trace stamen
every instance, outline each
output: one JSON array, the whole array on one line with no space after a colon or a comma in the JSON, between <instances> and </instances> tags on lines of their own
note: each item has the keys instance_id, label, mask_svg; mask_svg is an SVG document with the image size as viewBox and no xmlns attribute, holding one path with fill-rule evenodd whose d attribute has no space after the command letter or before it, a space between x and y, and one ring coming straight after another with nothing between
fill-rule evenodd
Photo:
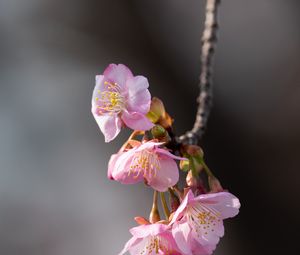
<instances>
[{"instance_id":1,"label":"stamen","mask_svg":"<svg viewBox=\"0 0 300 255\"><path fill-rule=\"evenodd\" d=\"M218 211L211 207L206 206L205 204L201 203L198 202L197 204L189 206L187 210L188 219L193 227L198 236L203 235L207 235L208 231L213 232L215 231L215 228L217 224L221 222L220 216L222 215L218 212Z\"/></svg>"},{"instance_id":2,"label":"stamen","mask_svg":"<svg viewBox=\"0 0 300 255\"><path fill-rule=\"evenodd\" d=\"M148 241L146 245L142 251L138 254L141 255L148 255L153 254L153 251L156 254L162 254L159 252L163 252L163 254L168 255L172 255L172 252L171 247L167 240L166 240L160 236L151 236Z\"/></svg>"},{"instance_id":3,"label":"stamen","mask_svg":"<svg viewBox=\"0 0 300 255\"><path fill-rule=\"evenodd\" d=\"M138 178L141 173L142 173L144 177L156 177L157 171L160 170L160 163L158 157L158 155L154 152L145 149L139 152L137 152L133 159L131 163L130 168L128 175L133 174L134 174L133 178Z\"/></svg>"},{"instance_id":4,"label":"stamen","mask_svg":"<svg viewBox=\"0 0 300 255\"><path fill-rule=\"evenodd\" d=\"M111 115L120 113L125 107L125 99L123 95L121 94L121 90L120 86L116 83L108 82L110 81L105 81L104 84L107 88L107 90L102 91L98 90L97 93L98 91L99 96L95 98L99 105L97 106L99 115L100 114L108 113Z\"/></svg>"}]
</instances>

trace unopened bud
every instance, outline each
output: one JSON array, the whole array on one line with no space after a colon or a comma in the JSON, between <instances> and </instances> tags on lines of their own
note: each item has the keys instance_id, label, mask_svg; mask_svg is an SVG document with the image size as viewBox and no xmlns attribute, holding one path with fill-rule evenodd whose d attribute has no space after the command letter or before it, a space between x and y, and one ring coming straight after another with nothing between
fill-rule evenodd
<instances>
[{"instance_id":1,"label":"unopened bud","mask_svg":"<svg viewBox=\"0 0 300 255\"><path fill-rule=\"evenodd\" d=\"M189 160L181 160L179 164L180 169L183 171L188 171L190 168L189 164Z\"/></svg>"},{"instance_id":2,"label":"unopened bud","mask_svg":"<svg viewBox=\"0 0 300 255\"><path fill-rule=\"evenodd\" d=\"M209 188L210 186L210 191L214 193L219 192L225 191L224 190L219 181L216 177L212 176L209 176L208 178Z\"/></svg>"},{"instance_id":3,"label":"unopened bud","mask_svg":"<svg viewBox=\"0 0 300 255\"><path fill-rule=\"evenodd\" d=\"M167 131L161 126L159 125L155 125L151 130L151 132L154 138L161 138L167 135Z\"/></svg>"},{"instance_id":4,"label":"unopened bud","mask_svg":"<svg viewBox=\"0 0 300 255\"><path fill-rule=\"evenodd\" d=\"M169 114L168 113L164 113L166 114L161 118L160 117L159 124L162 126L167 129L171 127L173 122L173 120Z\"/></svg>"},{"instance_id":5,"label":"unopened bud","mask_svg":"<svg viewBox=\"0 0 300 255\"><path fill-rule=\"evenodd\" d=\"M155 97L153 97L151 103L150 107L150 111L148 112L147 117L152 121L150 122L156 123L158 122L160 118L165 116L165 109L163 104L161 100Z\"/></svg>"},{"instance_id":6,"label":"unopened bud","mask_svg":"<svg viewBox=\"0 0 300 255\"><path fill-rule=\"evenodd\" d=\"M195 145L188 145L185 147L185 151L190 155L195 157L200 156L202 158L204 154L202 149L199 146Z\"/></svg>"}]
</instances>

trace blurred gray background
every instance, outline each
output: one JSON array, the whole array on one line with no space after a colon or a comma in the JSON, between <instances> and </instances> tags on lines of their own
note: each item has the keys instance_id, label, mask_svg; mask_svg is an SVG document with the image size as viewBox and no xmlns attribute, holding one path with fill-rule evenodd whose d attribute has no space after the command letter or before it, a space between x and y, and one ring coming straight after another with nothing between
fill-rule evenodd
<instances>
[{"instance_id":1,"label":"blurred gray background","mask_svg":"<svg viewBox=\"0 0 300 255\"><path fill-rule=\"evenodd\" d=\"M0 255L84 255L117 254L129 237L128 229L135 225L133 217L137 215L147 216L150 209L152 192L144 186L124 186L106 179L107 163L111 154L116 152L126 137L126 131L110 144L106 144L90 112L90 104L95 75L100 74L109 63L123 63L129 66L135 74L141 74L149 78L151 94L163 99L168 111L176 119L175 126L178 134L192 127L196 106L197 86L199 70L200 37L203 26L204 12L204 0L130 0L0 0L0 210ZM220 9L220 31L215 66L214 106L203 145L208 163L222 181L223 185L240 198L242 205L238 218L226 222L226 234L216 251L215 255L297 254L296 239L299 227L300 101L300 2L296 0L225 0Z\"/></svg>"}]
</instances>

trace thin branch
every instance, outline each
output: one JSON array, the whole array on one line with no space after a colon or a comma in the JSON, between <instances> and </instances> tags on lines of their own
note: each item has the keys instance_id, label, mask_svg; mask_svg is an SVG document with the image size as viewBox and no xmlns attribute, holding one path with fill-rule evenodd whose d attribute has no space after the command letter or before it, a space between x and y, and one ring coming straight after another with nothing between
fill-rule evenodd
<instances>
[{"instance_id":1,"label":"thin branch","mask_svg":"<svg viewBox=\"0 0 300 255\"><path fill-rule=\"evenodd\" d=\"M197 144L202 136L206 125L212 104L212 70L213 60L217 38L218 27L217 16L217 11L221 0L207 0L206 4L205 27L202 35L201 64L201 71L199 79L200 79L199 85L200 93L197 99L198 107L195 122L192 130L187 132L178 139L180 143L193 144Z\"/></svg>"}]
</instances>

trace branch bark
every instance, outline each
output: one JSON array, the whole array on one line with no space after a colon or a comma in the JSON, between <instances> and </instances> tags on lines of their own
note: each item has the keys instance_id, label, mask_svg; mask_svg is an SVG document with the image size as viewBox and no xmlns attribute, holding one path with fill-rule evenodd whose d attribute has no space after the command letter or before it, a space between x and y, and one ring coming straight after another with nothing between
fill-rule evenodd
<instances>
[{"instance_id":1,"label":"branch bark","mask_svg":"<svg viewBox=\"0 0 300 255\"><path fill-rule=\"evenodd\" d=\"M213 59L217 40L218 24L217 18L219 3L220 5L221 0L206 0L206 6L205 25L201 40L202 44L201 53L201 71L199 79L199 86L200 92L198 98L197 97L198 107L195 122L193 128L178 138L180 143L189 144L197 144L201 138L204 132L210 112L212 104L212 73Z\"/></svg>"}]
</instances>

